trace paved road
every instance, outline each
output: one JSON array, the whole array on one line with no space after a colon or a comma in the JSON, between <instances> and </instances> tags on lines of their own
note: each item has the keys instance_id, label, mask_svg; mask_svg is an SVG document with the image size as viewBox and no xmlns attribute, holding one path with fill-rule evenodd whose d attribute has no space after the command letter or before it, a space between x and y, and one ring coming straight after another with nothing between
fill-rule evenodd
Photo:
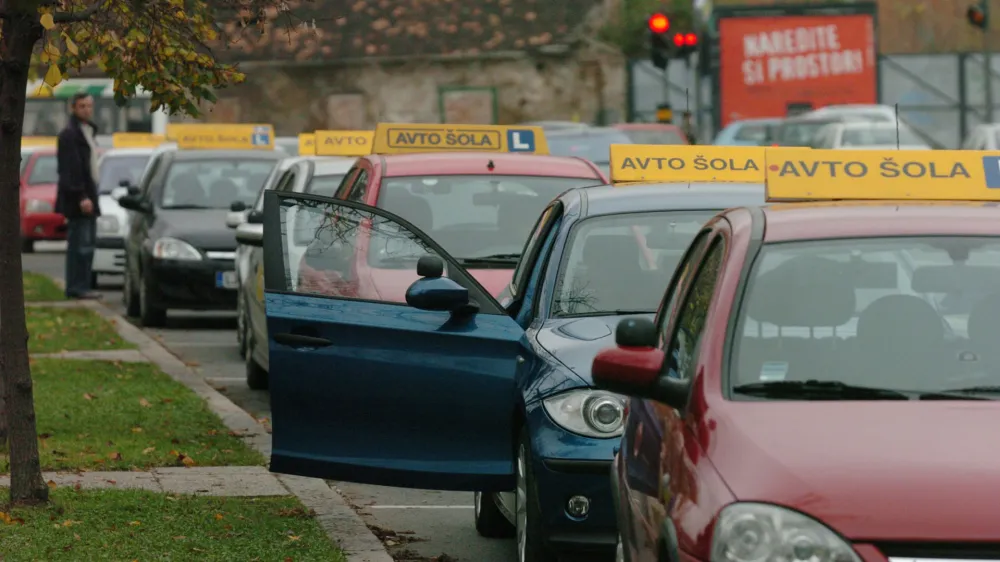
<instances>
[{"instance_id":1,"label":"paved road","mask_svg":"<svg viewBox=\"0 0 1000 562\"><path fill-rule=\"evenodd\" d=\"M397 561L416 562L439 557L438 562L509 562L517 560L513 540L496 540L480 538L474 529L472 494L401 489L337 482L336 486L385 542ZM242 408L258 418L271 418L267 391L251 391L245 384L243 360L239 357L235 336L235 318L233 314L171 313L166 328L146 330L171 351ZM59 277L63 274L64 244L37 244L38 252L23 255L24 269ZM121 304L120 277L101 277L104 301L120 314L125 314Z\"/></svg>"}]
</instances>

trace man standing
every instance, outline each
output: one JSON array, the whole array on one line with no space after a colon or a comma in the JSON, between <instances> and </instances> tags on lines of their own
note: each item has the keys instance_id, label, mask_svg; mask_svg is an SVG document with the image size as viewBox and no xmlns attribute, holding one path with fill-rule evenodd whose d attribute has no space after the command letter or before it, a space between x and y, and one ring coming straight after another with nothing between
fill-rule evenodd
<instances>
[{"instance_id":1,"label":"man standing","mask_svg":"<svg viewBox=\"0 0 1000 562\"><path fill-rule=\"evenodd\" d=\"M100 297L92 289L92 266L96 234L96 219L100 214L98 192L96 127L91 121L93 113L93 99L89 94L77 93L70 100L70 117L66 127L59 133L57 145L58 183L56 211L67 218L67 245L65 275L66 279L66 297L75 299Z\"/></svg>"}]
</instances>

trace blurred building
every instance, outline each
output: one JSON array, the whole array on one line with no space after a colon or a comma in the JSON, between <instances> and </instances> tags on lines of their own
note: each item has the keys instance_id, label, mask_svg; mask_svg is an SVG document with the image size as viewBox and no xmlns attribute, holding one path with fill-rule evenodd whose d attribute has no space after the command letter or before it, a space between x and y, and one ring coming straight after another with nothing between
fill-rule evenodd
<instances>
[{"instance_id":1,"label":"blurred building","mask_svg":"<svg viewBox=\"0 0 1000 562\"><path fill-rule=\"evenodd\" d=\"M378 121L415 122L511 123L534 120L573 119L613 122L624 117L626 92L625 61L618 50L594 40L602 16L603 0L358 0L351 2L315 0L290 3L291 16L272 13L264 21L250 20L244 29L238 23L220 24L228 35L241 38L234 46L214 50L220 59L239 63L248 78L245 84L220 91L218 100L204 121L273 122L278 135L294 134L307 129L369 129Z\"/></svg>"}]
</instances>

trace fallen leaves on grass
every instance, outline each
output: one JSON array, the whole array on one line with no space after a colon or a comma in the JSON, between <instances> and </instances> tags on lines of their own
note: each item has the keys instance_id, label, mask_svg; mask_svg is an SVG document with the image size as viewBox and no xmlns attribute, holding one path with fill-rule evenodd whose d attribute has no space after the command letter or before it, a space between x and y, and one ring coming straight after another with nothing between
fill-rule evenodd
<instances>
[{"instance_id":1,"label":"fallen leaves on grass","mask_svg":"<svg viewBox=\"0 0 1000 562\"><path fill-rule=\"evenodd\" d=\"M47 483L48 487L51 489L55 489L57 488L57 484L56 482L52 480L48 480Z\"/></svg>"},{"instance_id":2,"label":"fallen leaves on grass","mask_svg":"<svg viewBox=\"0 0 1000 562\"><path fill-rule=\"evenodd\" d=\"M139 400L139 404L144 407L151 407L152 405L149 401L144 398L140 398Z\"/></svg>"},{"instance_id":3,"label":"fallen leaves on grass","mask_svg":"<svg viewBox=\"0 0 1000 562\"><path fill-rule=\"evenodd\" d=\"M0 512L0 521L6 525L24 524L24 520L20 518L12 516L6 512Z\"/></svg>"}]
</instances>

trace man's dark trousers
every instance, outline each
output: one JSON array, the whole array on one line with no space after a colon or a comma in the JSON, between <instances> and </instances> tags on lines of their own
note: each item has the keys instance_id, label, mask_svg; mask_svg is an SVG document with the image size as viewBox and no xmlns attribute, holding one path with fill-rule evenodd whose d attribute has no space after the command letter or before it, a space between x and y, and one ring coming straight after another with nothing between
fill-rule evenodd
<instances>
[{"instance_id":1,"label":"man's dark trousers","mask_svg":"<svg viewBox=\"0 0 1000 562\"><path fill-rule=\"evenodd\" d=\"M85 295L93 290L92 283L92 268L96 237L96 217L77 217L68 219L66 261L66 295L71 298Z\"/></svg>"}]
</instances>

